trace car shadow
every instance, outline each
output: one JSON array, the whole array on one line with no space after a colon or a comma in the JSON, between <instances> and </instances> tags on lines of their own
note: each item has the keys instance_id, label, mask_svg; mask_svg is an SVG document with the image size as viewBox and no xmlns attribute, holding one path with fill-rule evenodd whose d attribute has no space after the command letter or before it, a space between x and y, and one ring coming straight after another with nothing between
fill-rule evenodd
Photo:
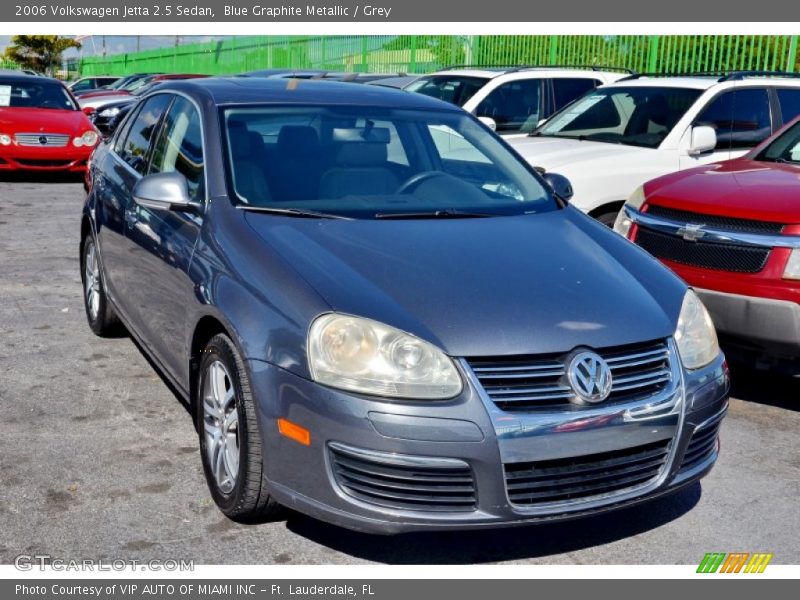
<instances>
[{"instance_id":1,"label":"car shadow","mask_svg":"<svg viewBox=\"0 0 800 600\"><path fill-rule=\"evenodd\" d=\"M81 173L64 173L41 171L32 171L30 172L0 172L0 182L20 183L57 184L62 183L82 183L85 176Z\"/></svg>"},{"instance_id":2,"label":"car shadow","mask_svg":"<svg viewBox=\"0 0 800 600\"><path fill-rule=\"evenodd\" d=\"M730 363L731 375L731 397L754 403L795 411L800 411L800 379L773 371L753 369L743 365Z\"/></svg>"},{"instance_id":3,"label":"car shadow","mask_svg":"<svg viewBox=\"0 0 800 600\"><path fill-rule=\"evenodd\" d=\"M674 493L638 506L626 508L610 513L563 522L508 528L468 531L410 533L387 537L349 531L294 512L289 515L286 526L292 532L336 551L361 559L390 564L473 564L546 557L606 544L647 532L679 518L688 512L699 502L702 492L700 483L696 482Z\"/></svg>"}]
</instances>

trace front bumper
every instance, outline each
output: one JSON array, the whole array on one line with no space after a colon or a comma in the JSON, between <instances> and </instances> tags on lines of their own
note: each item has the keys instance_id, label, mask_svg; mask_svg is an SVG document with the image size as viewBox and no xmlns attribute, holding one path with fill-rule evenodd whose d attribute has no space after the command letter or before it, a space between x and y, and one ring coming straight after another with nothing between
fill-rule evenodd
<instances>
[{"instance_id":1,"label":"front bumper","mask_svg":"<svg viewBox=\"0 0 800 600\"><path fill-rule=\"evenodd\" d=\"M695 288L696 292L710 312L716 328L722 336L747 341L751 344L753 350L760 350L771 355L789 358L800 358L800 305L789 301L740 295Z\"/></svg>"},{"instance_id":2,"label":"front bumper","mask_svg":"<svg viewBox=\"0 0 800 600\"><path fill-rule=\"evenodd\" d=\"M83 173L86 169L88 160L94 147L75 147L70 142L67 146L59 147L37 147L19 146L14 142L11 146L0 147L0 171L27 171L66 172Z\"/></svg>"},{"instance_id":3,"label":"front bumper","mask_svg":"<svg viewBox=\"0 0 800 600\"><path fill-rule=\"evenodd\" d=\"M266 476L271 495L285 506L346 528L376 533L497 527L575 518L631 505L669 493L704 476L711 468L717 457L716 429L727 407L728 375L723 356L701 371L681 373L669 409L635 415L624 405L523 417L496 410L462 362L469 383L461 397L445 402L392 402L354 395L327 388L261 361L248 361L254 393L258 400ZM574 501L535 506L523 506L509 502L505 466L527 460L561 460L570 456L605 452L662 439L670 452L658 476L641 485ZM463 475L463 467L471 473L474 504L451 509L424 505L414 510L391 501L391 493L377 500L342 486L339 461L342 456L367 465L366 474L389 474L392 483L406 480L407 473L397 476L391 469L410 468L414 477L428 477L437 467L452 476ZM311 444L307 447L278 434L277 418L287 419L311 431ZM689 447L693 436L703 447Z\"/></svg>"}]
</instances>

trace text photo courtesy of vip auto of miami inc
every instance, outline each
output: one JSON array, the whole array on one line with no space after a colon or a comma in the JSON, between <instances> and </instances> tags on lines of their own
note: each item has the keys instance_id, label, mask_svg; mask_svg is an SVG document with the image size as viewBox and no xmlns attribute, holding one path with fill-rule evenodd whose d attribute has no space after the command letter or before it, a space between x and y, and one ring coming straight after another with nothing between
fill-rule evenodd
<instances>
[{"instance_id":1,"label":"text photo courtesy of vip auto of miami inc","mask_svg":"<svg viewBox=\"0 0 800 600\"><path fill-rule=\"evenodd\" d=\"M800 450L800 132L800 52L797 35L365 35L197 36L5 35L0 86L0 395L4 416L0 421L0 560L18 575L88 561L178 572L199 565L373 564L682 565L691 576L767 577L773 568L800 563Z\"/></svg>"}]
</instances>

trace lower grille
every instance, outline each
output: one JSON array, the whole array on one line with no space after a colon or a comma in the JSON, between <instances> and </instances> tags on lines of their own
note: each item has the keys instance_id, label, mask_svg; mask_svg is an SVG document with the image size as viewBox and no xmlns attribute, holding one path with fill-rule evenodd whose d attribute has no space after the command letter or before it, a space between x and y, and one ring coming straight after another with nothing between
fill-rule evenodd
<instances>
[{"instance_id":1,"label":"lower grille","mask_svg":"<svg viewBox=\"0 0 800 600\"><path fill-rule=\"evenodd\" d=\"M669 453L670 441L665 440L622 450L562 459L506 464L505 474L508 497L511 503L518 506L534 506L542 504L587 499L613 492L620 492L646 483L655 478L661 473Z\"/></svg>"},{"instance_id":2,"label":"lower grille","mask_svg":"<svg viewBox=\"0 0 800 600\"><path fill-rule=\"evenodd\" d=\"M640 226L635 242L656 257L691 266L726 271L746 273L753 273L761 271L765 266L771 249L726 243L722 244L698 241L691 242L675 236L659 233Z\"/></svg>"},{"instance_id":3,"label":"lower grille","mask_svg":"<svg viewBox=\"0 0 800 600\"><path fill-rule=\"evenodd\" d=\"M21 165L35 167L66 167L73 161L69 160L58 160L36 159L14 159Z\"/></svg>"},{"instance_id":4,"label":"lower grille","mask_svg":"<svg viewBox=\"0 0 800 600\"><path fill-rule=\"evenodd\" d=\"M696 431L695 431L687 448L681 466L680 471L688 471L692 469L703 462L716 451L719 431L721 424L722 416L714 422Z\"/></svg>"},{"instance_id":5,"label":"lower grille","mask_svg":"<svg viewBox=\"0 0 800 600\"><path fill-rule=\"evenodd\" d=\"M39 134L35 133L30 133L28 134L16 134L15 137L17 144L21 146L65 147L69 141L70 135L43 133Z\"/></svg>"},{"instance_id":6,"label":"lower grille","mask_svg":"<svg viewBox=\"0 0 800 600\"><path fill-rule=\"evenodd\" d=\"M329 448L333 473L337 484L347 494L361 501L379 506L398 509L440 512L458 512L475 510L477 503L473 474L467 462L456 459L444 459L397 455L359 450L338 444L331 444Z\"/></svg>"},{"instance_id":7,"label":"lower grille","mask_svg":"<svg viewBox=\"0 0 800 600\"><path fill-rule=\"evenodd\" d=\"M501 411L525 412L556 407L580 407L570 402L574 394L566 379L568 353L559 355L475 358L467 361L489 397ZM608 348L596 350L608 364L612 373L612 389L606 403L623 402L640 399L657 393L667 386L671 378L668 344L663 340Z\"/></svg>"}]
</instances>

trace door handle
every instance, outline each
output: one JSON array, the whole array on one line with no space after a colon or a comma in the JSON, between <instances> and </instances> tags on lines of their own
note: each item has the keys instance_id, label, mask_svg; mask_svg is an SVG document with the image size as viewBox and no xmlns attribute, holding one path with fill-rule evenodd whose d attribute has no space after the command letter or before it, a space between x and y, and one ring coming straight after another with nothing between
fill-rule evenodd
<instances>
[{"instance_id":1,"label":"door handle","mask_svg":"<svg viewBox=\"0 0 800 600\"><path fill-rule=\"evenodd\" d=\"M135 225L138 221L138 216L135 210L126 209L124 212L125 216L125 222L130 225Z\"/></svg>"}]
</instances>

